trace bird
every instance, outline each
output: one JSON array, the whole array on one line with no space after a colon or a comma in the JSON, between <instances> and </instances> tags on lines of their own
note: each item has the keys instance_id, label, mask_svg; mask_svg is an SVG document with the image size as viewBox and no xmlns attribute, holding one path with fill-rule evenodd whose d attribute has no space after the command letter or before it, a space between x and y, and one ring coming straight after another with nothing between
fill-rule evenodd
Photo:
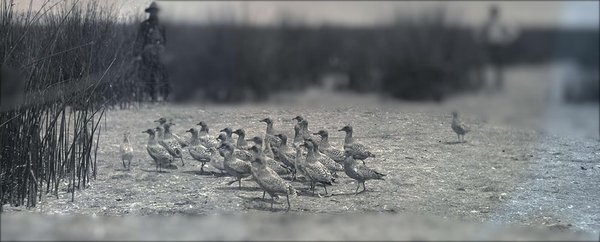
<instances>
[{"instance_id":1,"label":"bird","mask_svg":"<svg viewBox=\"0 0 600 242\"><path fill-rule=\"evenodd\" d=\"M163 124L162 129L160 128L161 126L157 127L157 131L161 134L162 139L158 139L158 143L167 149L170 154L175 158L179 158L181 161L183 167L185 164L183 158L183 150L179 142L176 141L172 136L170 129L171 126L175 125L174 123L170 122Z\"/></svg>"},{"instance_id":2,"label":"bird","mask_svg":"<svg viewBox=\"0 0 600 242\"><path fill-rule=\"evenodd\" d=\"M471 130L463 123L458 119L458 113L455 111L453 111L452 114L453 117L451 125L452 130L456 133L458 138L458 142L461 142L461 135L462 137L462 142L466 142L464 140L464 135Z\"/></svg>"},{"instance_id":3,"label":"bird","mask_svg":"<svg viewBox=\"0 0 600 242\"><path fill-rule=\"evenodd\" d=\"M211 160L213 153L210 152L209 148L206 147L201 144L198 138L198 130L194 128L189 129L185 132L190 132L192 135L190 145L188 148L191 157L200 162L201 162L201 172L204 173L203 167Z\"/></svg>"},{"instance_id":4,"label":"bird","mask_svg":"<svg viewBox=\"0 0 600 242\"><path fill-rule=\"evenodd\" d=\"M362 144L355 142L354 141L352 136L353 132L353 130L352 126L348 125L347 125L337 131L344 131L346 134L344 142L344 151L349 150L354 157L355 159L359 159L363 161L363 165L364 163L364 159L371 157L375 158L374 154L370 152L368 148Z\"/></svg>"},{"instance_id":5,"label":"bird","mask_svg":"<svg viewBox=\"0 0 600 242\"><path fill-rule=\"evenodd\" d=\"M252 162L253 157L252 153L245 149L236 148L234 151L234 156L239 159L250 162L251 160ZM228 143L233 144L229 141L228 141L226 133L220 133L216 140L220 141L222 145L222 143Z\"/></svg>"},{"instance_id":6,"label":"bird","mask_svg":"<svg viewBox=\"0 0 600 242\"><path fill-rule=\"evenodd\" d=\"M120 144L120 153L122 161L124 168L130 168L130 164L132 159L133 159L133 148L129 140L130 133L129 132L125 132L124 134L123 143ZM125 164L125 160L129 161L128 162L127 165Z\"/></svg>"},{"instance_id":7,"label":"bird","mask_svg":"<svg viewBox=\"0 0 600 242\"><path fill-rule=\"evenodd\" d=\"M336 175L337 171L342 171L344 170L342 165L334 161L334 160L320 152L319 149L318 145L316 141L312 139L310 139L306 140L312 142L313 146L313 151L317 161L321 163L331 171L334 177L338 176Z\"/></svg>"},{"instance_id":8,"label":"bird","mask_svg":"<svg viewBox=\"0 0 600 242\"><path fill-rule=\"evenodd\" d=\"M198 135L199 140L202 145L206 147L217 147L221 144L212 137L210 136L209 132L209 128L207 124L203 121L200 121L197 125L201 126L201 128Z\"/></svg>"},{"instance_id":9,"label":"bird","mask_svg":"<svg viewBox=\"0 0 600 242\"><path fill-rule=\"evenodd\" d=\"M287 211L291 210L289 195L296 195L297 193L291 184L286 181L276 174L269 170L270 169L266 164L266 162L263 157L257 157L251 162L252 168L252 174L255 180L261 189L263 189L263 199L264 197L264 192L268 193L271 197L271 209L273 209L274 199L279 194L283 194L286 196L287 204Z\"/></svg>"},{"instance_id":10,"label":"bird","mask_svg":"<svg viewBox=\"0 0 600 242\"><path fill-rule=\"evenodd\" d=\"M157 171L161 172L160 171L163 165L169 165L173 162L173 158L166 148L159 144L156 139L156 133L154 129L147 129L141 133L147 133L149 136L148 142L146 146L148 152L155 162Z\"/></svg>"},{"instance_id":11,"label":"bird","mask_svg":"<svg viewBox=\"0 0 600 242\"><path fill-rule=\"evenodd\" d=\"M300 134L304 140L312 138L311 133L308 128L308 121L305 119L299 122L299 123L301 130Z\"/></svg>"},{"instance_id":12,"label":"bird","mask_svg":"<svg viewBox=\"0 0 600 242\"><path fill-rule=\"evenodd\" d=\"M221 174L225 174L226 171L224 167L224 160L223 158L217 150L217 148L215 147L212 147L208 148L211 155L211 160L210 158L209 164L219 171Z\"/></svg>"},{"instance_id":13,"label":"bird","mask_svg":"<svg viewBox=\"0 0 600 242\"><path fill-rule=\"evenodd\" d=\"M296 174L297 172L295 162L296 157L296 153L294 151L290 150L288 146L287 145L287 136L284 134L277 134L276 136L282 141L279 147L273 149L274 157L274 159L282 163L289 169L292 174L292 180L296 180Z\"/></svg>"},{"instance_id":14,"label":"bird","mask_svg":"<svg viewBox=\"0 0 600 242\"><path fill-rule=\"evenodd\" d=\"M297 120L297 122L294 126L294 136L292 144L292 147L296 148L304 142L302 135L302 128L300 124L301 121L305 119L301 116L297 116L291 120Z\"/></svg>"},{"instance_id":15,"label":"bird","mask_svg":"<svg viewBox=\"0 0 600 242\"><path fill-rule=\"evenodd\" d=\"M257 157L263 157L265 161L266 164L274 171L280 175L289 174L292 172L288 168L283 166L283 164L270 157L266 156L258 144L258 142L263 143L267 146L269 146L270 145L266 142L262 142L262 140L258 135L251 140L255 141L255 144L251 149L253 156L252 160L256 158Z\"/></svg>"},{"instance_id":16,"label":"bird","mask_svg":"<svg viewBox=\"0 0 600 242\"><path fill-rule=\"evenodd\" d=\"M263 122L267 124L266 130L264 138L264 141L269 142L270 146L273 147L278 147L281 142L278 138L274 136L275 134L275 132L273 126L274 123L272 119L268 117L266 118L261 120L258 122Z\"/></svg>"},{"instance_id":17,"label":"bird","mask_svg":"<svg viewBox=\"0 0 600 242\"><path fill-rule=\"evenodd\" d=\"M310 179L311 183L310 187L314 196L315 188L316 184L321 184L324 188L326 196L327 192L326 185L332 185L335 180L327 167L318 161L315 153L313 143L309 141L305 141L301 146L307 148L307 152L306 161L299 163L299 168L303 171L304 175ZM321 195L317 193L319 196Z\"/></svg>"},{"instance_id":18,"label":"bird","mask_svg":"<svg viewBox=\"0 0 600 242\"><path fill-rule=\"evenodd\" d=\"M189 145L189 141L186 140L178 135L174 133L171 133L172 137L179 143L181 147L186 147ZM163 126L167 123L167 119L163 117L162 117L157 120L153 121L156 122L160 123L158 124Z\"/></svg>"},{"instance_id":19,"label":"bird","mask_svg":"<svg viewBox=\"0 0 600 242\"><path fill-rule=\"evenodd\" d=\"M249 162L236 158L233 154L235 149L234 145L228 142L223 142L219 147L219 151L221 155L224 159L224 168L227 173L236 178L236 180L229 182L229 186L233 183L238 182L238 187L241 188L241 179L247 177L251 175L251 165Z\"/></svg>"},{"instance_id":20,"label":"bird","mask_svg":"<svg viewBox=\"0 0 600 242\"><path fill-rule=\"evenodd\" d=\"M247 143L246 139L245 138L245 130L240 128L241 129L236 129L236 130L232 132L237 135L238 135L236 146L237 149L242 149L246 150L250 148Z\"/></svg>"},{"instance_id":21,"label":"bird","mask_svg":"<svg viewBox=\"0 0 600 242\"><path fill-rule=\"evenodd\" d=\"M226 140L231 143L233 143L234 142L232 136L233 131L232 130L230 127L227 127L221 130L220 131L220 132L224 132L226 135Z\"/></svg>"},{"instance_id":22,"label":"bird","mask_svg":"<svg viewBox=\"0 0 600 242\"><path fill-rule=\"evenodd\" d=\"M329 144L328 137L328 132L325 130L321 130L318 132L313 134L315 135L319 135L321 138L319 146L319 150L324 154L326 155L338 163L343 164L344 160L344 151L341 150L334 147Z\"/></svg>"},{"instance_id":23,"label":"bird","mask_svg":"<svg viewBox=\"0 0 600 242\"><path fill-rule=\"evenodd\" d=\"M287 142L287 137L285 134L281 133L276 135L281 141L281 143L278 147L274 148L273 147L273 151L277 150L281 150L280 151L288 156L293 159L295 158L295 152L288 147Z\"/></svg>"},{"instance_id":24,"label":"bird","mask_svg":"<svg viewBox=\"0 0 600 242\"><path fill-rule=\"evenodd\" d=\"M354 158L351 151L347 150L345 153L344 170L347 175L351 178L357 181L358 185L355 192L356 196L361 183L363 186L362 192L366 191L365 181L370 180L375 180L373 179L383 180L386 175L378 172L370 168L363 164L363 165L357 163Z\"/></svg>"}]
</instances>

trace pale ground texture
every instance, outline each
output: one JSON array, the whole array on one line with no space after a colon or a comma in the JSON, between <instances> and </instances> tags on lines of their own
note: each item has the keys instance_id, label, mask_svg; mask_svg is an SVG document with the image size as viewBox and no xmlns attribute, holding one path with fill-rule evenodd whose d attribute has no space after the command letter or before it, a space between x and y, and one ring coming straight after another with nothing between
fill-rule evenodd
<instances>
[{"instance_id":1,"label":"pale ground texture","mask_svg":"<svg viewBox=\"0 0 600 242\"><path fill-rule=\"evenodd\" d=\"M312 240L316 239L349 240L599 240L600 225L600 153L597 104L569 106L556 102L550 94L557 86L557 64L510 68L506 89L503 93L469 95L454 98L442 104L401 102L347 94L334 94L314 89L300 95L282 95L270 104L233 106L229 105L153 105L127 110L113 110L107 113L106 127L100 141L98 178L87 189L76 192L75 203L65 191L58 200L49 196L34 209L6 207L1 219L3 240L155 239L166 240ZM199 173L200 164L186 154L186 165L164 173L156 173L145 148L147 137L142 131L155 125L152 121L162 116L174 119L176 132L180 134L202 120L208 123L214 136L223 127L246 128L247 137L264 134L265 125L257 121L268 116L275 120L275 130L292 137L292 117L304 115L312 131L328 130L332 144L340 148L344 135L336 130L347 124L353 124L356 140L370 147L378 158L366 160L367 165L387 175L385 181L367 181L368 192L353 195L356 183L342 173L337 184L329 188L330 196L311 196L300 181L291 183L301 192L292 199L292 210L285 214L285 198L277 200L275 212L270 210L268 200L261 199L262 190L252 181L242 181L242 189L225 184L233 178ZM136 155L131 170L124 170L118 157L118 148L124 131L131 132ZM456 143L457 137L450 128L451 110L458 110L462 120L474 130L466 135L466 143Z\"/></svg>"}]
</instances>

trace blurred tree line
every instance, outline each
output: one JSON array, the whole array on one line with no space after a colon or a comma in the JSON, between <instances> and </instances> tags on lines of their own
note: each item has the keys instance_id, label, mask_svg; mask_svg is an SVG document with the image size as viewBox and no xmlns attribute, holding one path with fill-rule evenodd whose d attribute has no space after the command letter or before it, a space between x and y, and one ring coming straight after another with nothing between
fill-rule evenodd
<instances>
[{"instance_id":1,"label":"blurred tree line","mask_svg":"<svg viewBox=\"0 0 600 242\"><path fill-rule=\"evenodd\" d=\"M221 23L202 25L167 25L170 42L167 46L167 53L170 57L167 64L171 77L175 101L198 99L223 102L258 101L267 99L273 92L300 90L311 85L319 85L323 75L333 72L342 73L348 77L348 83L342 87L357 92L376 92L396 98L415 100L442 100L453 93L475 90L482 87L482 81L473 73L484 67L483 46L476 37L476 29L458 24L447 19L441 9L416 19L399 19L392 24L380 26L354 27L328 25L313 27L285 20L276 26L259 26ZM556 58L573 58L591 66L598 66L598 32L581 30L567 31L555 29L523 29L519 38L506 48L506 62L510 64L543 62ZM564 40L577 42L579 47L557 47L556 43ZM595 39L596 45L591 44Z\"/></svg>"}]
</instances>

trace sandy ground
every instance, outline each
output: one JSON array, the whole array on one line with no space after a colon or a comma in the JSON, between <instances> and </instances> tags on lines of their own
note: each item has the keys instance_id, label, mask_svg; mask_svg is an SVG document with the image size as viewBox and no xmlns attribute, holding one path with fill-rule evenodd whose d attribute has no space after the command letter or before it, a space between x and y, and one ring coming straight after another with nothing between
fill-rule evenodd
<instances>
[{"instance_id":1,"label":"sandy ground","mask_svg":"<svg viewBox=\"0 0 600 242\"><path fill-rule=\"evenodd\" d=\"M74 203L65 191L58 199L48 196L36 208L28 209L6 207L2 219L2 239L191 239L423 239L428 240L451 239L522 239L527 240L572 239L598 240L600 228L600 155L597 104L570 107L550 100L547 94L553 87L551 82L553 65L510 69L506 91L499 93L483 93L455 98L442 104L383 101L371 96L359 96L310 90L301 95L282 95L276 103L253 105L150 105L128 110L113 110L107 113L107 124L100 141L98 178L87 189L78 191ZM340 148L344 134L334 131L347 124L353 124L356 140L370 147L378 157L367 161L367 165L387 175L385 181L367 181L368 192L354 196L355 182L343 174L329 191L329 196L313 196L305 191L306 185L297 181L292 184L302 192L292 199L292 211L284 214L285 199L277 201L275 212L270 210L268 201L261 198L262 192L253 181L243 181L241 189L225 184L233 178L199 172L200 165L186 155L186 165L165 173L156 173L144 146L148 137L142 131L155 125L152 121L162 116L172 118L178 134L202 120L209 124L212 134L225 127L245 128L248 137L264 134L265 125L257 121L265 117L274 118L276 130L292 136L292 118L299 114L307 118L311 130L327 129L330 133L330 141ZM118 147L124 130L131 132L136 155L131 170L124 170L118 157ZM450 128L450 110L459 110L463 121L474 130L466 136L467 143L456 143L456 136ZM82 229L64 230L76 224ZM38 228L34 233L29 230L32 225ZM146 215L187 215L183 216L150 216Z\"/></svg>"}]
</instances>

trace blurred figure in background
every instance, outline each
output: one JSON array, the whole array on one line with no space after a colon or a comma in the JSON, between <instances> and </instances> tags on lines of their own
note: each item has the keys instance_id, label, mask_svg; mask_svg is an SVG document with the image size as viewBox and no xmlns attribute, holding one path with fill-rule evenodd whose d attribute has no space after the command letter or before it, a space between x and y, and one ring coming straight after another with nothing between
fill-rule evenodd
<instances>
[{"instance_id":1,"label":"blurred figure in background","mask_svg":"<svg viewBox=\"0 0 600 242\"><path fill-rule=\"evenodd\" d=\"M484 77L485 77L484 82L486 85L490 85L497 90L503 89L504 85L504 75L505 53L507 48L516 37L516 32L511 31L506 25L501 22L500 17L500 9L496 4L489 7L489 15L480 32L480 40L484 47L484 67L486 71ZM487 72L488 70L492 72L491 77Z\"/></svg>"},{"instance_id":2,"label":"blurred figure in background","mask_svg":"<svg viewBox=\"0 0 600 242\"><path fill-rule=\"evenodd\" d=\"M158 15L159 9L157 6L156 2L152 2L149 7L144 10L149 13L149 18L143 21L140 26L136 41L136 59L142 61L139 70L140 79L145 85L147 94L149 94L153 102L158 101L158 96L162 97L162 100L166 100L170 91L170 86L168 80L165 66L161 60L162 53L164 52L164 46L166 42L165 28L159 22Z\"/></svg>"}]
</instances>

